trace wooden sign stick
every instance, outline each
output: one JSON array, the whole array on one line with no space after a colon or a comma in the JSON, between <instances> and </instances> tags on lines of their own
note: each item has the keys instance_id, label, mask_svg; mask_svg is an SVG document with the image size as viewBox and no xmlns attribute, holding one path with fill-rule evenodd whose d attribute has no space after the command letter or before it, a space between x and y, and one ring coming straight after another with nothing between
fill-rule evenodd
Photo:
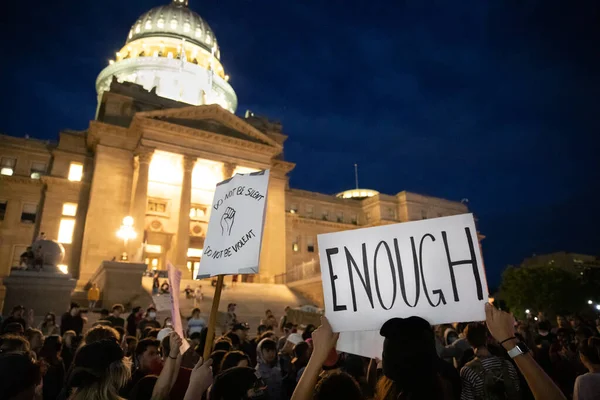
<instances>
[{"instance_id":1,"label":"wooden sign stick","mask_svg":"<svg viewBox=\"0 0 600 400\"><path fill-rule=\"evenodd\" d=\"M224 279L224 275L218 275L217 282L214 295L210 314L207 334L205 344L203 351L203 357L204 363L209 358L212 352L214 338L217 321L218 311L220 300Z\"/></svg>"}]
</instances>

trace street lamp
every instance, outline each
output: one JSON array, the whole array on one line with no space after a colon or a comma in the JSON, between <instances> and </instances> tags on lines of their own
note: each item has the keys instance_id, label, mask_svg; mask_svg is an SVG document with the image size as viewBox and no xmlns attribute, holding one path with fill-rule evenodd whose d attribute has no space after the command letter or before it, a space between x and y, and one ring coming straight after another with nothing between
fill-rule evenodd
<instances>
[{"instance_id":1,"label":"street lamp","mask_svg":"<svg viewBox=\"0 0 600 400\"><path fill-rule=\"evenodd\" d=\"M588 305L592 305L593 303L593 301L592 300L588 300Z\"/></svg>"},{"instance_id":2,"label":"street lamp","mask_svg":"<svg viewBox=\"0 0 600 400\"><path fill-rule=\"evenodd\" d=\"M525 310L526 314L530 314L530 310L528 309Z\"/></svg>"},{"instance_id":3,"label":"street lamp","mask_svg":"<svg viewBox=\"0 0 600 400\"><path fill-rule=\"evenodd\" d=\"M599 311L600 311L600 304L597 304L595 308Z\"/></svg>"},{"instance_id":4,"label":"street lamp","mask_svg":"<svg viewBox=\"0 0 600 400\"><path fill-rule=\"evenodd\" d=\"M133 227L134 219L130 216L125 216L123 220L122 224L117 232L117 237L123 239L124 243L124 248L125 250L121 258L122 261L127 261L127 244L130 239L135 239L137 235Z\"/></svg>"}]
</instances>

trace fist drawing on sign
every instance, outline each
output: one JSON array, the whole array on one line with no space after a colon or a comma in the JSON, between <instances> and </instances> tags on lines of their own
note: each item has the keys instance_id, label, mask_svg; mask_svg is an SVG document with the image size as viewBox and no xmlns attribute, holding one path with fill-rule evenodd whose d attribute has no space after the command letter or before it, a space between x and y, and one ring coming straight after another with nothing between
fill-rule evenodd
<instances>
[{"instance_id":1,"label":"fist drawing on sign","mask_svg":"<svg viewBox=\"0 0 600 400\"><path fill-rule=\"evenodd\" d=\"M222 229L222 235L228 234L227 235L229 236L231 232L232 227L234 223L234 219L236 211L232 208L228 206L221 218L220 225Z\"/></svg>"}]
</instances>

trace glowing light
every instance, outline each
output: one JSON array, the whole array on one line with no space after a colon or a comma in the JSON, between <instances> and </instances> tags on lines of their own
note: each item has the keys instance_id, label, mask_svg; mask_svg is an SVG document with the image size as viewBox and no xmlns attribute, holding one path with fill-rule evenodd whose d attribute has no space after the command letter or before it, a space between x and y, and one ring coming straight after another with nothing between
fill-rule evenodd
<instances>
[{"instance_id":1,"label":"glowing light","mask_svg":"<svg viewBox=\"0 0 600 400\"><path fill-rule=\"evenodd\" d=\"M1 175L12 176L14 171L13 172L13 168L7 167L5 167L0 169L0 173Z\"/></svg>"},{"instance_id":2,"label":"glowing light","mask_svg":"<svg viewBox=\"0 0 600 400\"><path fill-rule=\"evenodd\" d=\"M123 220L123 225L128 226L133 226L134 222L134 221L133 217L129 216L125 216Z\"/></svg>"},{"instance_id":3,"label":"glowing light","mask_svg":"<svg viewBox=\"0 0 600 400\"><path fill-rule=\"evenodd\" d=\"M56 240L60 243L67 244L72 244L73 235L75 224L75 219L71 218L62 218L59 225L58 240Z\"/></svg>"},{"instance_id":4,"label":"glowing light","mask_svg":"<svg viewBox=\"0 0 600 400\"><path fill-rule=\"evenodd\" d=\"M130 216L126 216L123 220L123 223L120 228L117 232L117 236L125 241L125 245L129 239L133 239L137 237L137 235L133 228L134 219Z\"/></svg>"},{"instance_id":5,"label":"glowing light","mask_svg":"<svg viewBox=\"0 0 600 400\"><path fill-rule=\"evenodd\" d=\"M68 274L68 265L64 264L59 264L58 266L57 264L58 269L64 274Z\"/></svg>"},{"instance_id":6,"label":"glowing light","mask_svg":"<svg viewBox=\"0 0 600 400\"><path fill-rule=\"evenodd\" d=\"M82 180L83 172L83 164L74 162L73 161L70 165L68 175L68 180L73 181L80 181Z\"/></svg>"},{"instance_id":7,"label":"glowing light","mask_svg":"<svg viewBox=\"0 0 600 400\"><path fill-rule=\"evenodd\" d=\"M538 321L538 317L534 317L534 320L537 321Z\"/></svg>"},{"instance_id":8,"label":"glowing light","mask_svg":"<svg viewBox=\"0 0 600 400\"><path fill-rule=\"evenodd\" d=\"M139 33L141 28L141 26L142 25L138 24L135 29L135 33Z\"/></svg>"},{"instance_id":9,"label":"glowing light","mask_svg":"<svg viewBox=\"0 0 600 400\"><path fill-rule=\"evenodd\" d=\"M150 20L146 21L145 25L145 29L150 29L152 28L152 24Z\"/></svg>"},{"instance_id":10,"label":"glowing light","mask_svg":"<svg viewBox=\"0 0 600 400\"><path fill-rule=\"evenodd\" d=\"M157 27L162 29L163 27L164 29L164 18L163 20L162 18L157 21Z\"/></svg>"},{"instance_id":11,"label":"glowing light","mask_svg":"<svg viewBox=\"0 0 600 400\"><path fill-rule=\"evenodd\" d=\"M592 305L593 303L593 301L592 300L588 300L588 305Z\"/></svg>"},{"instance_id":12,"label":"glowing light","mask_svg":"<svg viewBox=\"0 0 600 400\"><path fill-rule=\"evenodd\" d=\"M192 248L188 248L187 255L187 257L194 258L198 258L202 257L203 249Z\"/></svg>"},{"instance_id":13,"label":"glowing light","mask_svg":"<svg viewBox=\"0 0 600 400\"><path fill-rule=\"evenodd\" d=\"M528 309L526 309L525 312L526 314L530 314L530 310Z\"/></svg>"},{"instance_id":14,"label":"glowing light","mask_svg":"<svg viewBox=\"0 0 600 400\"><path fill-rule=\"evenodd\" d=\"M147 244L145 247L146 252L149 253L156 253L160 254L162 251L162 249L160 245Z\"/></svg>"},{"instance_id":15,"label":"glowing light","mask_svg":"<svg viewBox=\"0 0 600 400\"><path fill-rule=\"evenodd\" d=\"M595 308L600 311L600 304L597 304Z\"/></svg>"},{"instance_id":16,"label":"glowing light","mask_svg":"<svg viewBox=\"0 0 600 400\"><path fill-rule=\"evenodd\" d=\"M63 203L62 215L67 216L72 216L72 217L76 216L77 208L77 204L75 203Z\"/></svg>"},{"instance_id":17,"label":"glowing light","mask_svg":"<svg viewBox=\"0 0 600 400\"><path fill-rule=\"evenodd\" d=\"M190 25L187 21L185 24L184 22L184 32L189 32L190 30Z\"/></svg>"},{"instance_id":18,"label":"glowing light","mask_svg":"<svg viewBox=\"0 0 600 400\"><path fill-rule=\"evenodd\" d=\"M181 184L183 176L182 171L182 156L175 154L162 151L155 151L152 158L149 169L149 178L150 182L155 182L171 184Z\"/></svg>"},{"instance_id":19,"label":"glowing light","mask_svg":"<svg viewBox=\"0 0 600 400\"><path fill-rule=\"evenodd\" d=\"M224 79L227 81L229 81L230 78L229 75L225 75Z\"/></svg>"},{"instance_id":20,"label":"glowing light","mask_svg":"<svg viewBox=\"0 0 600 400\"><path fill-rule=\"evenodd\" d=\"M109 65L113 65L114 64L114 60L109 60Z\"/></svg>"},{"instance_id":21,"label":"glowing light","mask_svg":"<svg viewBox=\"0 0 600 400\"><path fill-rule=\"evenodd\" d=\"M176 19L172 19L170 23L170 28L172 29L176 29L177 27L177 21Z\"/></svg>"}]
</instances>

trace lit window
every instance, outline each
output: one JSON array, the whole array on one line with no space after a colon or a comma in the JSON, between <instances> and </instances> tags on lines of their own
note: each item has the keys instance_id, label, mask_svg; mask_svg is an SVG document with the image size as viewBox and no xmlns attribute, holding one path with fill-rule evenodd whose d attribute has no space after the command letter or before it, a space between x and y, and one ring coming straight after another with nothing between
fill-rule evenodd
<instances>
[{"instance_id":1,"label":"lit window","mask_svg":"<svg viewBox=\"0 0 600 400\"><path fill-rule=\"evenodd\" d=\"M151 262L151 266L154 268L157 268L158 266L158 260L157 258L153 258Z\"/></svg>"},{"instance_id":2,"label":"lit window","mask_svg":"<svg viewBox=\"0 0 600 400\"><path fill-rule=\"evenodd\" d=\"M307 251L311 253L315 252L314 239L312 237L307 239Z\"/></svg>"},{"instance_id":3,"label":"lit window","mask_svg":"<svg viewBox=\"0 0 600 400\"><path fill-rule=\"evenodd\" d=\"M6 214L7 206L7 200L0 200L0 221L4 220Z\"/></svg>"},{"instance_id":4,"label":"lit window","mask_svg":"<svg viewBox=\"0 0 600 400\"><path fill-rule=\"evenodd\" d=\"M198 258L202 257L203 249L192 248L188 248L187 255L187 257L192 258Z\"/></svg>"},{"instance_id":5,"label":"lit window","mask_svg":"<svg viewBox=\"0 0 600 400\"><path fill-rule=\"evenodd\" d=\"M167 211L167 200L155 199L148 199L147 211L148 213L152 213L165 214Z\"/></svg>"},{"instance_id":6,"label":"lit window","mask_svg":"<svg viewBox=\"0 0 600 400\"><path fill-rule=\"evenodd\" d=\"M173 57L173 52L168 52L167 57L167 58L172 59Z\"/></svg>"},{"instance_id":7,"label":"lit window","mask_svg":"<svg viewBox=\"0 0 600 400\"><path fill-rule=\"evenodd\" d=\"M64 264L58 264L57 266L60 271L65 274L68 274L68 265Z\"/></svg>"},{"instance_id":8,"label":"lit window","mask_svg":"<svg viewBox=\"0 0 600 400\"><path fill-rule=\"evenodd\" d=\"M40 179L40 177L46 173L46 165L45 163L33 162L31 166L30 175L31 178L36 179Z\"/></svg>"},{"instance_id":9,"label":"lit window","mask_svg":"<svg viewBox=\"0 0 600 400\"><path fill-rule=\"evenodd\" d=\"M211 34L207 34L206 41L206 43L210 45L212 41L212 39L210 35Z\"/></svg>"},{"instance_id":10,"label":"lit window","mask_svg":"<svg viewBox=\"0 0 600 400\"><path fill-rule=\"evenodd\" d=\"M172 29L176 29L178 23L176 19L172 19L170 22L170 28Z\"/></svg>"},{"instance_id":11,"label":"lit window","mask_svg":"<svg viewBox=\"0 0 600 400\"><path fill-rule=\"evenodd\" d=\"M297 204L292 204L290 208L290 213L294 214L298 212L298 208Z\"/></svg>"},{"instance_id":12,"label":"lit window","mask_svg":"<svg viewBox=\"0 0 600 400\"><path fill-rule=\"evenodd\" d=\"M152 24L151 20L147 20L145 24L145 29L148 30L152 28Z\"/></svg>"},{"instance_id":13,"label":"lit window","mask_svg":"<svg viewBox=\"0 0 600 400\"><path fill-rule=\"evenodd\" d=\"M184 32L189 32L190 30L190 26L189 22L185 22L184 25Z\"/></svg>"},{"instance_id":14,"label":"lit window","mask_svg":"<svg viewBox=\"0 0 600 400\"><path fill-rule=\"evenodd\" d=\"M75 224L75 220L71 218L62 218L60 221L58 236L58 242L61 243L68 244L72 243L73 233Z\"/></svg>"},{"instance_id":15,"label":"lit window","mask_svg":"<svg viewBox=\"0 0 600 400\"><path fill-rule=\"evenodd\" d=\"M74 162L73 161L70 165L68 176L68 180L73 181L80 181L82 180L83 172L83 164Z\"/></svg>"},{"instance_id":16,"label":"lit window","mask_svg":"<svg viewBox=\"0 0 600 400\"><path fill-rule=\"evenodd\" d=\"M195 33L195 37L200 37L202 36L202 32L200 28L196 28Z\"/></svg>"},{"instance_id":17,"label":"lit window","mask_svg":"<svg viewBox=\"0 0 600 400\"><path fill-rule=\"evenodd\" d=\"M299 251L299 247L298 243L293 243L292 245L292 249L294 252L298 252Z\"/></svg>"},{"instance_id":18,"label":"lit window","mask_svg":"<svg viewBox=\"0 0 600 400\"><path fill-rule=\"evenodd\" d=\"M133 32L134 31L130 30L128 37L130 40L132 38Z\"/></svg>"},{"instance_id":19,"label":"lit window","mask_svg":"<svg viewBox=\"0 0 600 400\"><path fill-rule=\"evenodd\" d=\"M21 218L21 222L24 223L31 224L35 223L36 219L37 211L37 204L24 204L22 209Z\"/></svg>"},{"instance_id":20,"label":"lit window","mask_svg":"<svg viewBox=\"0 0 600 400\"><path fill-rule=\"evenodd\" d=\"M135 29L135 33L139 33L141 29L141 24L138 24Z\"/></svg>"},{"instance_id":21,"label":"lit window","mask_svg":"<svg viewBox=\"0 0 600 400\"><path fill-rule=\"evenodd\" d=\"M191 219L204 219L206 215L206 207L198 206L192 206L190 209L190 213L189 215Z\"/></svg>"},{"instance_id":22,"label":"lit window","mask_svg":"<svg viewBox=\"0 0 600 400\"><path fill-rule=\"evenodd\" d=\"M13 175L16 163L16 159L14 158L6 157L2 157L0 160L0 174L3 175L11 176Z\"/></svg>"},{"instance_id":23,"label":"lit window","mask_svg":"<svg viewBox=\"0 0 600 400\"><path fill-rule=\"evenodd\" d=\"M145 249L146 252L149 253L155 253L160 254L162 251L162 249L160 245L146 244Z\"/></svg>"},{"instance_id":24,"label":"lit window","mask_svg":"<svg viewBox=\"0 0 600 400\"><path fill-rule=\"evenodd\" d=\"M153 57L158 57L158 50L155 50L153 53Z\"/></svg>"},{"instance_id":25,"label":"lit window","mask_svg":"<svg viewBox=\"0 0 600 400\"><path fill-rule=\"evenodd\" d=\"M69 216L73 217L76 216L77 208L77 204L75 203L63 203L62 215L65 216Z\"/></svg>"},{"instance_id":26,"label":"lit window","mask_svg":"<svg viewBox=\"0 0 600 400\"><path fill-rule=\"evenodd\" d=\"M160 28L164 28L164 20L165 19L162 18L158 19L157 23L157 27Z\"/></svg>"}]
</instances>

